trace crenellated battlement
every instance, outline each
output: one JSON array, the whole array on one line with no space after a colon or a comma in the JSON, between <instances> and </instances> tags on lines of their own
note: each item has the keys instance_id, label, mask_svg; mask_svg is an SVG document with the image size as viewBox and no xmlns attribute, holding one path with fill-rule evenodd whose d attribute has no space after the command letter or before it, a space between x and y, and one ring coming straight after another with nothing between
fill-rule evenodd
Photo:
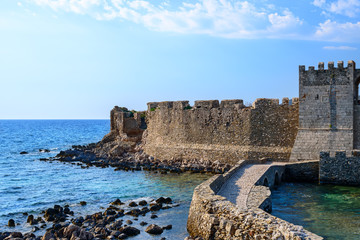
<instances>
[{"instance_id":1,"label":"crenellated battlement","mask_svg":"<svg viewBox=\"0 0 360 240\"><path fill-rule=\"evenodd\" d=\"M304 64L299 66L299 71L300 73L318 71L329 71L340 70L355 69L355 62L353 61L348 61L348 63L347 67L344 67L344 62L342 61L338 61L337 63L337 67L336 69L333 61L329 62L328 63L328 67L326 70L324 67L324 62L319 62L318 65L318 69L314 69L316 68L313 66L309 66L307 71Z\"/></svg>"},{"instance_id":2,"label":"crenellated battlement","mask_svg":"<svg viewBox=\"0 0 360 240\"><path fill-rule=\"evenodd\" d=\"M348 61L347 67L344 67L343 61L337 61L337 67L334 66L334 62L328 62L328 66L326 70L324 67L324 62L319 62L317 71L314 66L309 66L307 71L304 65L299 65L299 80L300 86L312 86L335 85L342 85L353 84L350 80L355 70L355 61Z\"/></svg>"},{"instance_id":3,"label":"crenellated battlement","mask_svg":"<svg viewBox=\"0 0 360 240\"><path fill-rule=\"evenodd\" d=\"M176 159L218 161L222 164L235 164L239 159L250 160L268 159L284 161L298 161L321 160L321 181L360 185L360 150L353 149L360 149L360 102L359 95L360 69L355 69L355 61L349 61L345 65L343 61L325 63L320 61L317 67L311 65L307 68L303 65L299 66L299 97L278 99L274 98L258 98L250 106L241 99L209 100L197 100L191 106L188 100L153 102L147 103L147 111L138 113L124 108L115 107L111 112L111 131L110 138L114 135L120 136L121 140L136 142L142 140L145 153L161 160ZM142 134L147 126L146 133Z\"/></svg>"},{"instance_id":4,"label":"crenellated battlement","mask_svg":"<svg viewBox=\"0 0 360 240\"><path fill-rule=\"evenodd\" d=\"M291 161L319 159L319 152L325 150L334 151L338 150L351 151L360 141L360 136L354 128L358 127L356 123L358 118L354 110L359 103L358 94L358 83L360 79L359 70L355 68L355 61L348 61L345 67L343 61L338 61L336 68L334 62L328 62L326 70L322 61L318 65L317 71L314 66L309 66L307 71L303 65L299 66L299 96L300 100L299 111L299 129L291 157Z\"/></svg>"},{"instance_id":5,"label":"crenellated battlement","mask_svg":"<svg viewBox=\"0 0 360 240\"><path fill-rule=\"evenodd\" d=\"M220 106L219 101L217 100L196 100L194 104L194 108L197 109L201 108L206 109L219 108Z\"/></svg>"},{"instance_id":6,"label":"crenellated battlement","mask_svg":"<svg viewBox=\"0 0 360 240\"><path fill-rule=\"evenodd\" d=\"M220 108L231 108L235 106L237 106L239 108L244 108L245 106L242 99L233 99L231 100L222 100L220 104Z\"/></svg>"},{"instance_id":7,"label":"crenellated battlement","mask_svg":"<svg viewBox=\"0 0 360 240\"><path fill-rule=\"evenodd\" d=\"M161 109L166 109L173 108L173 103L175 102L171 101L163 101L165 102L160 102L158 103L158 107Z\"/></svg>"},{"instance_id":8,"label":"crenellated battlement","mask_svg":"<svg viewBox=\"0 0 360 240\"><path fill-rule=\"evenodd\" d=\"M350 158L355 157L360 158L360 150L353 150L351 151L326 151L320 152L320 157L327 158Z\"/></svg>"},{"instance_id":9,"label":"crenellated battlement","mask_svg":"<svg viewBox=\"0 0 360 240\"><path fill-rule=\"evenodd\" d=\"M242 99L232 99L228 100L222 100L220 103L219 100L199 100L195 101L192 107L187 100L181 101L171 101L155 102L151 102L147 103L147 111L154 111L157 109L164 110L168 109L181 110L187 110L191 109L196 110L210 110L215 108L218 109L236 109L238 110L246 108ZM299 103L299 98L292 98L292 101L290 102L289 98L283 98L281 104L279 103L279 99L274 99L260 98L255 100L252 104L251 109L264 108L270 108L284 106L291 106Z\"/></svg>"},{"instance_id":10,"label":"crenellated battlement","mask_svg":"<svg viewBox=\"0 0 360 240\"><path fill-rule=\"evenodd\" d=\"M148 111L152 111L150 110L153 109L157 108L159 103L157 102L149 102L148 104L147 102L148 110Z\"/></svg>"},{"instance_id":11,"label":"crenellated battlement","mask_svg":"<svg viewBox=\"0 0 360 240\"><path fill-rule=\"evenodd\" d=\"M172 109L183 110L190 106L189 103L189 101L165 101L161 102L151 102L147 103L148 108L147 111L153 111L157 109Z\"/></svg>"},{"instance_id":12,"label":"crenellated battlement","mask_svg":"<svg viewBox=\"0 0 360 240\"><path fill-rule=\"evenodd\" d=\"M279 103L279 99L271 99L263 98L259 98L257 99L256 99L252 105L253 108L258 108L269 107L273 107L281 105Z\"/></svg>"},{"instance_id":13,"label":"crenellated battlement","mask_svg":"<svg viewBox=\"0 0 360 240\"><path fill-rule=\"evenodd\" d=\"M190 108L189 101L174 101L173 103L173 107L174 109L183 110L189 108Z\"/></svg>"},{"instance_id":14,"label":"crenellated battlement","mask_svg":"<svg viewBox=\"0 0 360 240\"><path fill-rule=\"evenodd\" d=\"M360 167L360 151L356 150L351 151L334 151L320 152L319 177L321 183L345 184L346 185L360 185L360 173L358 170Z\"/></svg>"},{"instance_id":15,"label":"crenellated battlement","mask_svg":"<svg viewBox=\"0 0 360 240\"><path fill-rule=\"evenodd\" d=\"M239 159L254 159L269 158L281 160L288 159L296 136L298 121L298 98L293 98L290 103L289 98L283 98L281 105L279 99L273 99L259 98L250 106L245 106L243 100L239 99L221 100L201 100L195 101L193 106L189 106L189 101L160 102L148 102L147 121L148 125L146 137L145 152L157 158L162 159L178 158L183 159L205 159L218 160L224 162L235 162Z\"/></svg>"},{"instance_id":16,"label":"crenellated battlement","mask_svg":"<svg viewBox=\"0 0 360 240\"><path fill-rule=\"evenodd\" d=\"M147 111L140 113L123 108L115 107L111 112L111 132L120 135L123 140L130 141L142 139L145 153L159 159L196 159L208 161L218 161L225 164L234 164L240 159L251 160L268 159L284 161L294 161L321 160L321 181L351 184L360 184L360 173L354 171L360 168L360 150L353 149L360 149L360 102L359 95L360 69L355 69L355 61L339 62L319 62L317 66L299 66L299 97L290 99L286 97L280 100L276 98L258 98L251 105L247 104L241 99L209 100L196 100L191 106L188 100L153 102L147 103ZM147 126L146 133L142 136L143 131Z\"/></svg>"}]
</instances>

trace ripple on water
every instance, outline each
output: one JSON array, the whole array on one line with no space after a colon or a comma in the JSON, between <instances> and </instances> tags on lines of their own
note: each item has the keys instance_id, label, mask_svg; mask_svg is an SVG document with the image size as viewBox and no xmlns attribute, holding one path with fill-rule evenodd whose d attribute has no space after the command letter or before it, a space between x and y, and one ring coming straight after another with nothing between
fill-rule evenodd
<instances>
[{"instance_id":1,"label":"ripple on water","mask_svg":"<svg viewBox=\"0 0 360 240\"><path fill-rule=\"evenodd\" d=\"M5 143L1 142L0 157L0 181L4 179L0 187L0 231L9 230L5 226L9 218L14 218L16 222L23 222L27 220L22 213L27 212L36 216L41 215L41 211L56 204L64 205L69 204L75 213L83 215L100 211L100 207L105 207L117 198L126 201L143 197L154 198L161 196L167 196L182 204L178 207L159 212L157 221L163 225L169 224L169 218L174 228L161 235L169 239L184 239L186 235L186 221L192 194L193 188L211 176L198 174L169 174L165 175L148 172L129 172L115 171L110 168L96 168L82 169L78 166L56 162L51 163L37 160L44 156L53 156L60 151L75 145L99 141L109 130L109 121L72 121L68 120L60 121L0 121L0 129L7 129L0 133L0 139L5 139ZM41 148L52 149L53 153L41 153L37 151ZM16 230L30 231L26 225L16 226ZM133 239L149 239L149 234L139 236ZM84 207L79 205L79 201L85 201L89 204ZM20 155L20 151L28 151L34 154ZM151 222L152 220L145 217L145 221Z\"/></svg>"},{"instance_id":2,"label":"ripple on water","mask_svg":"<svg viewBox=\"0 0 360 240\"><path fill-rule=\"evenodd\" d=\"M353 240L360 239L360 188L356 187L340 186L299 183L284 183L275 190L272 191L272 197L273 209L272 214L283 219L298 225L303 225L306 229L324 237L329 240L344 239Z\"/></svg>"}]
</instances>

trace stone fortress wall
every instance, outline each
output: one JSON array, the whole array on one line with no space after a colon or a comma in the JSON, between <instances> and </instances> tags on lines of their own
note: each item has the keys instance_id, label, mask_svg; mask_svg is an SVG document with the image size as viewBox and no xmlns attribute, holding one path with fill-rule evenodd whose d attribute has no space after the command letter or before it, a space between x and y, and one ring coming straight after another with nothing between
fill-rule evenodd
<instances>
[{"instance_id":1,"label":"stone fortress wall","mask_svg":"<svg viewBox=\"0 0 360 240\"><path fill-rule=\"evenodd\" d=\"M115 106L110 113L110 132L117 136L124 141L135 142L141 141L143 133L146 127L144 116L144 112L133 113L133 112L126 110L117 106Z\"/></svg>"},{"instance_id":2,"label":"stone fortress wall","mask_svg":"<svg viewBox=\"0 0 360 240\"><path fill-rule=\"evenodd\" d=\"M293 104L289 104L289 99L284 98L280 105L278 99L257 99L251 107L245 107L242 100L224 100L220 102L216 100L206 101L195 101L193 108L188 101L148 103L147 118L147 128L144 141L144 149L146 153L160 159L203 159L211 161L221 161L233 165L240 160L268 158L281 161L288 160L296 137L298 122L298 98L291 99Z\"/></svg>"},{"instance_id":3,"label":"stone fortress wall","mask_svg":"<svg viewBox=\"0 0 360 240\"><path fill-rule=\"evenodd\" d=\"M280 105L278 99L257 99L250 108L244 105L242 100L225 100L195 101L194 106L190 106L188 101L164 102L149 102L147 112L135 113L116 107L111 112L111 136L115 135L122 141L133 142L142 142L142 149L149 155L160 160L188 160L218 162L232 166L240 160L254 160L269 159L275 161L297 161L320 160L320 152L344 151L348 153L355 149L360 149L360 102L359 95L360 69L356 69L355 62L349 61L346 67L339 61L336 68L333 62L329 62L326 70L323 63L319 63L317 71L312 65L306 71L305 66L299 66L299 98L293 98L290 105L288 98L284 98ZM335 184L337 179L332 179Z\"/></svg>"},{"instance_id":4,"label":"stone fortress wall","mask_svg":"<svg viewBox=\"0 0 360 240\"><path fill-rule=\"evenodd\" d=\"M356 69L354 61L349 61L346 68L343 63L339 61L336 69L333 62L328 62L328 69L324 69L324 63L319 63L318 70L311 66L306 71L304 66L299 66L299 129L291 156L290 161L296 161L318 159L321 151L349 151L360 146L360 109L358 103L358 84L360 75L360 71Z\"/></svg>"},{"instance_id":5,"label":"stone fortress wall","mask_svg":"<svg viewBox=\"0 0 360 240\"><path fill-rule=\"evenodd\" d=\"M321 152L320 155L319 169L320 183L333 183L345 185L360 185L360 151L353 151L347 154L345 151L339 151L335 152Z\"/></svg>"},{"instance_id":6,"label":"stone fortress wall","mask_svg":"<svg viewBox=\"0 0 360 240\"><path fill-rule=\"evenodd\" d=\"M360 102L359 95L360 69L356 69L354 61L349 61L346 68L340 61L335 69L333 62L329 62L327 70L321 62L316 71L313 66L305 70L305 66L299 66L299 98L293 98L291 105L288 99L283 99L281 105L277 99L257 99L251 107L245 107L242 100L204 101L196 101L193 107L186 101L149 103L146 113L130 113L120 108L114 108L111 114L111 135L121 136L121 141L140 142L145 153L158 159L171 160L186 159L225 163L235 167L223 175L217 175L197 187L194 191L188 222L189 233L193 236L200 236L205 239L323 239L302 228L275 217L263 210L271 210L271 201L269 187L282 175L287 180L314 181L326 183L360 185L360 152L353 149L360 149ZM280 161L263 173L258 172L258 179L253 185L245 187L242 191L248 189L242 200L234 202L228 197L220 196L223 186L229 186L230 179L236 177L240 182L247 175L239 168L254 164L266 164L267 160ZM146 115L146 124L143 122Z\"/></svg>"}]
</instances>

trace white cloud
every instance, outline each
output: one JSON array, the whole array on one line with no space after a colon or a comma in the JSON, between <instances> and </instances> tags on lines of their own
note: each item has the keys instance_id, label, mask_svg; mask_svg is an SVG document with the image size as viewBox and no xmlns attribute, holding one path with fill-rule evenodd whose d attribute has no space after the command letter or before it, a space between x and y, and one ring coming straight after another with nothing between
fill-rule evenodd
<instances>
[{"instance_id":1,"label":"white cloud","mask_svg":"<svg viewBox=\"0 0 360 240\"><path fill-rule=\"evenodd\" d=\"M95 6L99 6L101 4L101 0L31 0L31 1L40 6L47 6L51 8L56 11L63 10L63 11L72 12L79 14L84 14L91 8Z\"/></svg>"},{"instance_id":2,"label":"white cloud","mask_svg":"<svg viewBox=\"0 0 360 240\"><path fill-rule=\"evenodd\" d=\"M294 16L293 13L288 10L283 11L283 15L279 15L278 13L274 13L270 14L269 15L268 17L273 29L277 29L293 27L297 25L301 25L302 23L302 22L299 18Z\"/></svg>"},{"instance_id":3,"label":"white cloud","mask_svg":"<svg viewBox=\"0 0 360 240\"><path fill-rule=\"evenodd\" d=\"M326 2L326 0L314 0L312 4L318 7L322 7Z\"/></svg>"},{"instance_id":4,"label":"white cloud","mask_svg":"<svg viewBox=\"0 0 360 240\"><path fill-rule=\"evenodd\" d=\"M360 42L360 22L341 22L333 20L328 20L315 26L310 26L309 21L303 20L298 16L288 9L278 7L266 0L262 1L230 0L194 0L190 3L185 0L176 6L167 0L161 0L157 5L148 0L25 0L40 6L46 6L51 8L55 11L73 12L79 14L87 14L99 20L113 20L128 21L140 24L153 31L170 32L190 34L203 34L220 37L249 39L260 38L278 38L335 41ZM336 13L350 15L355 12L360 0L317 0L313 0L312 4L322 8L324 13L322 17L333 19L330 15Z\"/></svg>"},{"instance_id":5,"label":"white cloud","mask_svg":"<svg viewBox=\"0 0 360 240\"><path fill-rule=\"evenodd\" d=\"M99 20L107 20L118 19L130 21L141 24L152 30L182 33L205 34L216 36L232 38L280 37L284 35L287 29L301 25L301 20L288 10L283 10L280 15L273 4L269 4L259 7L247 1L217 0L200 0L194 3L183 2L178 8L171 8L170 3L166 1L162 2L158 5L153 5L150 1L142 0L136 0L132 1L124 0L103 0L101 3L101 9L92 14ZM57 11L59 10L70 11L82 14L96 5L100 4L99 0L30 0L39 5L48 6Z\"/></svg>"},{"instance_id":6,"label":"white cloud","mask_svg":"<svg viewBox=\"0 0 360 240\"><path fill-rule=\"evenodd\" d=\"M356 17L360 12L360 0L338 0L330 2L330 1L326 2L326 0L314 0L312 4L323 9L326 13L330 13L348 16L349 17Z\"/></svg>"},{"instance_id":7,"label":"white cloud","mask_svg":"<svg viewBox=\"0 0 360 240\"><path fill-rule=\"evenodd\" d=\"M324 46L323 49L328 50L357 50L357 48L348 46Z\"/></svg>"},{"instance_id":8,"label":"white cloud","mask_svg":"<svg viewBox=\"0 0 360 240\"><path fill-rule=\"evenodd\" d=\"M327 20L323 23L320 23L318 28L314 36L316 39L329 41L346 42L360 42L360 22L352 23L351 22L341 23L336 22L336 21Z\"/></svg>"},{"instance_id":9,"label":"white cloud","mask_svg":"<svg viewBox=\"0 0 360 240\"><path fill-rule=\"evenodd\" d=\"M360 0L339 0L336 2L331 3L330 7L330 11L338 14L342 14L351 17L355 17L360 11L359 6L360 8Z\"/></svg>"}]
</instances>

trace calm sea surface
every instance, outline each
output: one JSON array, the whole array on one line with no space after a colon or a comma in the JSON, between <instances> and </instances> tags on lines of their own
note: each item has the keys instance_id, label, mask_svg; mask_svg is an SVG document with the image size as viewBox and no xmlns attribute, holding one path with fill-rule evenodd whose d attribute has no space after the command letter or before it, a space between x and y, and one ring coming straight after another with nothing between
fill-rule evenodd
<instances>
[{"instance_id":1,"label":"calm sea surface","mask_svg":"<svg viewBox=\"0 0 360 240\"><path fill-rule=\"evenodd\" d=\"M322 236L326 239L331 240L337 240L342 239L351 240L360 239L360 188L356 187L311 184L303 183L284 183L278 187L278 189L272 191L273 210L272 214L297 225L302 225L308 230Z\"/></svg>"},{"instance_id":2,"label":"calm sea surface","mask_svg":"<svg viewBox=\"0 0 360 240\"><path fill-rule=\"evenodd\" d=\"M127 201L144 197L148 199L163 196L169 196L181 206L159 211L157 220L150 219L150 215L139 217L139 221L134 221L134 226L142 230L141 234L131 239L159 239L163 237L170 239L183 239L187 236L186 229L186 222L190 203L194 187L210 177L209 175L193 174L171 174L163 175L151 172L133 172L115 171L111 168L95 168L83 169L79 166L57 162L43 162L38 159L56 155L61 150L67 149L76 144L85 144L99 141L109 130L109 120L0 120L0 231L10 231L5 225L10 218L21 224L16 226L15 230L26 232L31 230L31 226L25 225L26 217L21 213L26 212L37 216L41 216L41 211L56 204L64 205L68 203L76 215L84 215L100 211L102 207L107 207L109 202L119 198L123 201ZM302 225L307 229L328 239L360 239L360 188L352 187L291 183L285 183L272 192L273 206L273 214L295 224ZM162 225L172 224L174 229L166 231L160 236L151 236L144 232L145 227L139 226L140 221ZM43 148L50 149L51 153L42 153L38 150ZM83 207L79 205L79 201L87 201L87 205ZM20 155L20 151L28 151L28 155Z\"/></svg>"},{"instance_id":3,"label":"calm sea surface","mask_svg":"<svg viewBox=\"0 0 360 240\"><path fill-rule=\"evenodd\" d=\"M91 143L99 141L109 130L110 120L0 120L0 231L7 231L11 230L5 226L11 217L21 224L16 226L15 230L26 232L32 229L26 223L26 217L21 214L25 212L39 216L41 211L56 204L62 205L69 204L71 209L78 215L84 215L100 211L102 207L107 207L109 203L119 197L123 202L144 197L149 198L156 198L161 196L170 197L181 206L166 210L162 210L157 214L159 218L154 220L150 218L150 214L144 217L140 216L138 222L134 221L134 226L142 230L140 235L131 239L159 239L163 237L170 239L183 239L187 236L186 223L189 207L194 187L210 177L209 175L193 174L171 174L163 175L151 172L133 172L115 171L111 168L93 168L83 169L79 166L57 162L43 162L38 159L56 155L61 150L69 149L72 145ZM166 231L159 237L149 235L143 231L146 227L138 226L140 221L162 225L172 224L174 229ZM50 149L51 153L40 153L39 149ZM84 207L79 205L80 200L89 203ZM20 151L28 151L28 155L20 155Z\"/></svg>"}]
</instances>

